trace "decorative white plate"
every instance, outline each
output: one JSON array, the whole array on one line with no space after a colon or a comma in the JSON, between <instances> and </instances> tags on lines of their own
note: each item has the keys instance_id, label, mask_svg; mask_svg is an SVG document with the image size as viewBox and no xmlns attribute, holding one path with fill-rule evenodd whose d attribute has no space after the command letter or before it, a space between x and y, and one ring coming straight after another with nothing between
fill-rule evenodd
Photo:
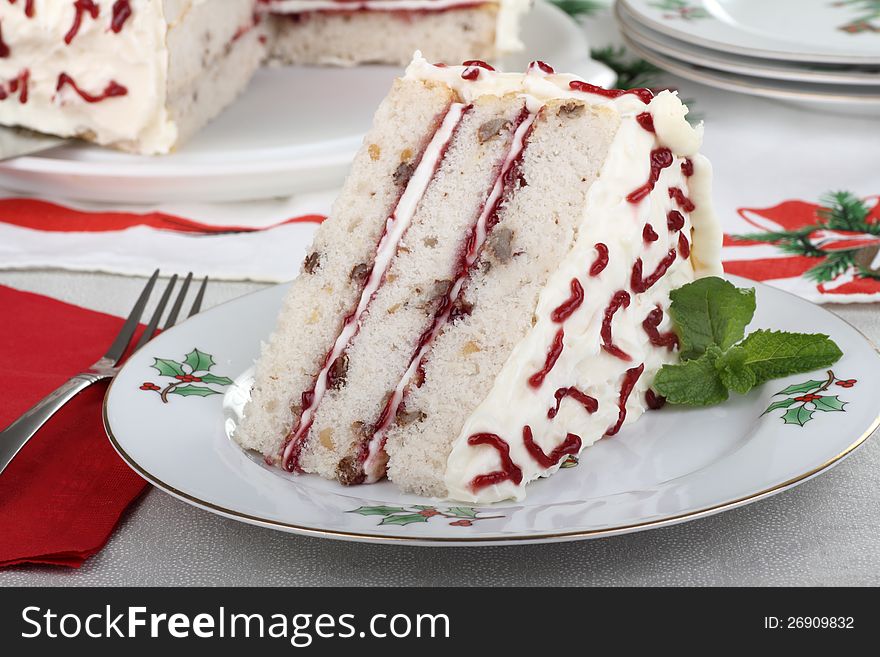
<instances>
[{"instance_id":1,"label":"decorative white plate","mask_svg":"<svg viewBox=\"0 0 880 657\"><path fill-rule=\"evenodd\" d=\"M667 408L651 412L613 438L602 440L552 477L530 484L527 500L475 507L400 493L390 482L348 488L310 475L293 476L265 466L258 457L244 452L229 437L248 394L250 371L261 342L270 332L287 286L276 286L211 309L164 333L133 356L112 383L104 405L105 427L115 448L132 468L154 485L191 504L229 518L278 530L341 539L433 545L454 545L560 541L612 535L672 524L713 514L767 497L825 471L862 444L880 423L876 393L880 380L880 356L859 332L830 312L777 289L757 284L758 311L751 327L828 333L845 353L833 369L776 380L743 397L737 396L721 406L704 409ZM752 284L732 277L737 285Z\"/></svg>"},{"instance_id":2,"label":"decorative white plate","mask_svg":"<svg viewBox=\"0 0 880 657\"><path fill-rule=\"evenodd\" d=\"M631 39L651 50L685 62L697 63L701 66L728 72L772 79L821 84L874 86L873 92L880 94L880 67L873 71L844 65L825 65L764 59L716 51L674 38L649 28L636 20L621 3L616 3L615 12L622 31Z\"/></svg>"},{"instance_id":3,"label":"decorative white plate","mask_svg":"<svg viewBox=\"0 0 880 657\"><path fill-rule=\"evenodd\" d=\"M874 1L858 0L620 0L638 21L653 29L684 41L717 50L756 57L830 64L880 65L880 9Z\"/></svg>"},{"instance_id":4,"label":"decorative white plate","mask_svg":"<svg viewBox=\"0 0 880 657\"><path fill-rule=\"evenodd\" d=\"M650 49L623 33L624 40L632 50L642 58L671 73L703 84L735 92L775 99L823 111L870 116L877 116L880 111L880 94L872 87L812 84L769 79L726 72L672 58Z\"/></svg>"},{"instance_id":5,"label":"decorative white plate","mask_svg":"<svg viewBox=\"0 0 880 657\"><path fill-rule=\"evenodd\" d=\"M109 202L142 203L185 201L235 201L282 196L341 184L352 158L372 120L373 113L401 70L391 66L364 66L352 68L282 67L261 69L241 98L176 153L159 157L136 156L82 143L73 143L36 155L0 162L0 186L44 196ZM608 67L589 58L589 48L582 29L559 8L539 0L523 27L524 51L499 62L504 70L524 70L531 59L539 58L552 63L557 69L578 74L593 84L612 87L617 77Z\"/></svg>"}]
</instances>

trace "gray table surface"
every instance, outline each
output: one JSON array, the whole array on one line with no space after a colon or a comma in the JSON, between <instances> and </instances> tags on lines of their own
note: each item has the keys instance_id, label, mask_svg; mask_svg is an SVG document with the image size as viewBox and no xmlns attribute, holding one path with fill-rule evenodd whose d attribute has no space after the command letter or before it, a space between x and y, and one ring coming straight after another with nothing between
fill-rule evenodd
<instances>
[{"instance_id":1,"label":"gray table surface","mask_svg":"<svg viewBox=\"0 0 880 657\"><path fill-rule=\"evenodd\" d=\"M76 570L45 567L19 567L0 571L0 585L352 585L356 586L463 585L880 585L880 441L872 439L835 469L796 488L760 502L705 519L631 535L562 544L505 547L425 548L350 543L298 536L246 525L201 511L156 490L150 490L126 516L104 550ZM46 294L90 308L125 315L144 280L107 275L48 272L0 273L0 284ZM880 341L880 314L876 305L838 306L831 308L876 341ZM208 290L206 305L215 304L263 287L252 283L213 283Z\"/></svg>"}]
</instances>

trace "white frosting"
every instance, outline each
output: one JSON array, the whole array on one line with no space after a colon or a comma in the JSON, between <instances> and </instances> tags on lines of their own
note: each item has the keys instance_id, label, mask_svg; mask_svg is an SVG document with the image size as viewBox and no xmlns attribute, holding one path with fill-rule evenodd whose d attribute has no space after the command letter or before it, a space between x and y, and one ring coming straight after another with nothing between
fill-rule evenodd
<instances>
[{"instance_id":1,"label":"white frosting","mask_svg":"<svg viewBox=\"0 0 880 657\"><path fill-rule=\"evenodd\" d=\"M359 328L359 321L383 281L388 268L396 254L399 243L409 227L417 206L434 175L438 163L462 117L466 105L462 103L453 103L425 150L391 216L386 219L385 231L377 247L373 268L360 297L357 307L337 337L323 367L316 380L312 402L301 414L297 430L288 441L283 454L283 461L286 463L297 444L310 429L315 413L328 387L328 374L335 361L342 355Z\"/></svg>"},{"instance_id":2,"label":"white frosting","mask_svg":"<svg viewBox=\"0 0 880 657\"><path fill-rule=\"evenodd\" d=\"M510 147L481 213L476 222L474 245L465 257L465 265L468 269L477 259L488 235L488 222L504 190L504 180L507 173L522 151L525 137L535 119L536 114L530 114L516 129ZM434 339L439 333L450 317L452 309L451 304L447 309L436 321L428 338L414 356L407 370L395 389L389 404L391 410L388 415L388 419L393 419L403 398L405 389L415 376L421 361ZM385 473L386 460L382 449L388 425L378 428L370 442L368 456L364 464L364 468L368 483L378 481ZM457 297L467 277L466 273L454 282L448 294L448 299L453 300Z\"/></svg>"},{"instance_id":3,"label":"white frosting","mask_svg":"<svg viewBox=\"0 0 880 657\"><path fill-rule=\"evenodd\" d=\"M490 390L463 425L448 459L445 482L451 499L479 503L524 498L527 482L556 472L561 462L544 469L524 447L523 427L530 426L536 444L548 455L572 433L580 436L583 449L602 437L617 422L619 393L626 371L644 363L644 369L626 403L626 424L636 420L645 409L644 394L660 366L676 357L665 348L651 345L641 323L658 304L665 310L659 332L671 330L668 315L669 291L701 275L720 274L720 230L712 211L710 196L711 171L707 161L697 154L702 140L702 127L692 128L684 118L687 111L674 93L662 91L647 106L632 93L613 98L570 89L573 76L546 74L534 66L524 75L481 70L476 81L463 80L464 67L434 67L417 55L407 70L407 78L442 82L454 88L467 103L478 95L522 94L534 113L549 99L574 98L615 108L622 120L597 181L591 186L575 242L541 293L536 310L537 323L511 353ZM684 236L693 236L691 259L677 258L664 276L644 293L635 294L630 285L633 263L642 258L644 278L651 274L670 249L677 249L679 233L667 229L667 213L676 208L685 216ZM507 480L475 491L470 484L475 477L500 470L499 452L490 445L468 445L468 437L480 433L495 433L510 445L510 459L523 471L520 485ZM617 310L612 321L613 343L633 359L627 362L602 350L600 333L605 312L614 293L626 289L632 297L629 307ZM671 149L675 156L672 166L662 169L654 190L637 204L625 198L649 179L651 150L662 146ZM552 321L551 313L570 297L571 280L577 278L586 293L581 306L562 324ZM598 401L598 410L591 414L573 398L564 398L554 419L546 412L555 405L554 391L573 386ZM544 368L547 355L559 328L564 330L563 351L539 388L532 388L527 379ZM597 277L589 276L590 264L596 259L596 243L608 246L609 264ZM668 194L669 187L679 187L698 207L690 216ZM639 126L635 116L646 111L652 115L656 135ZM643 228L649 222L659 238L650 244L643 241ZM684 158L691 158L695 173L688 179L680 169Z\"/></svg>"},{"instance_id":4,"label":"white frosting","mask_svg":"<svg viewBox=\"0 0 880 657\"><path fill-rule=\"evenodd\" d=\"M28 103L20 103L17 95L0 102L0 123L25 126L37 130L63 136L91 135L99 143L139 144L148 152L164 152L176 141L177 131L166 110L166 87L168 55L165 45L166 23L163 2L134 2L134 12L118 34L110 30L111 2L100 3L101 12L96 20L84 13L78 32L69 45L63 40L75 20L74 2L36 2L33 18L25 17L23 2L0 2L0 21L4 40L10 49L10 56L0 59L0 83L16 77L23 70L29 70ZM83 91L99 97L112 79L125 87L128 94L95 103L86 103L69 85L56 92L60 73L67 73Z\"/></svg>"},{"instance_id":5,"label":"white frosting","mask_svg":"<svg viewBox=\"0 0 880 657\"><path fill-rule=\"evenodd\" d=\"M255 26L252 0L226 0L224 12L216 12L207 0L130 0L130 12L117 33L111 29L115 3L111 0L95 0L98 14L94 19L89 11L82 11L79 27L68 43L64 39L72 31L77 13L73 0L43 0L35 2L33 16L26 17L23 0L14 3L0 2L0 24L9 55L0 59L0 89L8 90L10 81L26 71L28 76L28 102L22 102L18 94L0 101L0 124L17 125L66 137L82 136L95 142L147 154L166 153L178 142L179 130L174 117L191 117L205 112L193 97L193 90L211 72L204 69L225 56L232 43ZM98 100L90 103L84 95ZM109 88L115 93L105 97Z\"/></svg>"},{"instance_id":6,"label":"white frosting","mask_svg":"<svg viewBox=\"0 0 880 657\"><path fill-rule=\"evenodd\" d=\"M268 0L266 10L276 13L305 13L311 11L333 12L356 11L440 11L463 7L474 7L486 4L498 4L498 9L495 42L498 53L513 52L523 49L523 45L519 38L519 28L522 15L529 11L531 0Z\"/></svg>"}]
</instances>

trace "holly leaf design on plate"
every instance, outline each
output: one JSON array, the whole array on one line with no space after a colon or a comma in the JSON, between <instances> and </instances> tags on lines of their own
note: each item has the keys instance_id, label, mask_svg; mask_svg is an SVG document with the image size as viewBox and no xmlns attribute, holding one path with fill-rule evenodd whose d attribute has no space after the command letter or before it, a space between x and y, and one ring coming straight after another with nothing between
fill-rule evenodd
<instances>
[{"instance_id":1,"label":"holly leaf design on plate","mask_svg":"<svg viewBox=\"0 0 880 657\"><path fill-rule=\"evenodd\" d=\"M783 415L784 424L796 424L800 426L803 426L812 419L813 411L806 409L804 405L803 405L790 409Z\"/></svg>"},{"instance_id":2,"label":"holly leaf design on plate","mask_svg":"<svg viewBox=\"0 0 880 657\"><path fill-rule=\"evenodd\" d=\"M447 515L452 515L456 517L463 518L476 518L477 512L473 508L469 507L451 507L446 510Z\"/></svg>"},{"instance_id":3,"label":"holly leaf design on plate","mask_svg":"<svg viewBox=\"0 0 880 657\"><path fill-rule=\"evenodd\" d=\"M233 382L233 380L227 377L217 376L209 373L198 376L204 383L222 385L222 386L231 385Z\"/></svg>"},{"instance_id":4,"label":"holly leaf design on plate","mask_svg":"<svg viewBox=\"0 0 880 657\"><path fill-rule=\"evenodd\" d=\"M795 384L788 387L774 395L789 395L793 394L806 393L819 388L825 384L825 381L811 380L800 384Z\"/></svg>"},{"instance_id":5,"label":"holly leaf design on plate","mask_svg":"<svg viewBox=\"0 0 880 657\"><path fill-rule=\"evenodd\" d=\"M183 375L185 374L180 363L169 359L158 358L154 358L154 364L150 365L161 374L160 375L172 377Z\"/></svg>"},{"instance_id":6,"label":"holly leaf design on plate","mask_svg":"<svg viewBox=\"0 0 880 657\"><path fill-rule=\"evenodd\" d=\"M406 512L406 509L401 507L379 506L362 506L348 512L351 513L357 513L364 516L379 515L383 516L398 513Z\"/></svg>"},{"instance_id":7,"label":"holly leaf design on plate","mask_svg":"<svg viewBox=\"0 0 880 657\"><path fill-rule=\"evenodd\" d=\"M206 371L210 370L215 363L211 355L194 348L191 352L186 355L185 362L190 367L192 372Z\"/></svg>"},{"instance_id":8,"label":"holly leaf design on plate","mask_svg":"<svg viewBox=\"0 0 880 657\"><path fill-rule=\"evenodd\" d=\"M384 518L379 524L382 525L399 525L403 526L414 523L421 523L428 522L428 518L426 516L416 513L412 514L396 515L390 515Z\"/></svg>"},{"instance_id":9,"label":"holly leaf design on plate","mask_svg":"<svg viewBox=\"0 0 880 657\"><path fill-rule=\"evenodd\" d=\"M774 410L783 408L787 408L796 403L796 399L792 398L782 400L777 401L768 406L768 408L761 414L764 415Z\"/></svg>"},{"instance_id":10,"label":"holly leaf design on plate","mask_svg":"<svg viewBox=\"0 0 880 657\"><path fill-rule=\"evenodd\" d=\"M172 389L168 391L168 394L173 394L183 396L198 396L205 397L213 395L220 394L220 392L207 387L192 385L184 385Z\"/></svg>"},{"instance_id":11,"label":"holly leaf design on plate","mask_svg":"<svg viewBox=\"0 0 880 657\"><path fill-rule=\"evenodd\" d=\"M844 407L847 402L841 401L838 396L821 396L811 402L815 407L815 410L827 412L840 411L844 411Z\"/></svg>"}]
</instances>

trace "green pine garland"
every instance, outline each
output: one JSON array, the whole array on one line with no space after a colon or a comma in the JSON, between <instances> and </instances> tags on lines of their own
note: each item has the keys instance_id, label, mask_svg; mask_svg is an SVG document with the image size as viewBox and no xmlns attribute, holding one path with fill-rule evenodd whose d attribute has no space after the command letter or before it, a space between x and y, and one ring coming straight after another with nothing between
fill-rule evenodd
<instances>
[{"instance_id":1,"label":"green pine garland","mask_svg":"<svg viewBox=\"0 0 880 657\"><path fill-rule=\"evenodd\" d=\"M855 256L859 249L857 248L840 251L825 251L811 242L809 236L817 230L841 230L880 235L880 224L867 222L869 207L852 192L842 191L826 193L821 199L822 206L817 212L818 222L796 230L774 231L737 235L731 236L738 240L755 241L774 244L785 254L822 259L815 266L805 272L804 277L819 283L829 282L851 268L856 267L860 277L880 278L880 274L871 271L857 265Z\"/></svg>"},{"instance_id":2,"label":"green pine garland","mask_svg":"<svg viewBox=\"0 0 880 657\"><path fill-rule=\"evenodd\" d=\"M570 15L575 17L580 16L591 16L596 14L603 9L607 8L607 4L601 0L551 0L552 3Z\"/></svg>"}]
</instances>

